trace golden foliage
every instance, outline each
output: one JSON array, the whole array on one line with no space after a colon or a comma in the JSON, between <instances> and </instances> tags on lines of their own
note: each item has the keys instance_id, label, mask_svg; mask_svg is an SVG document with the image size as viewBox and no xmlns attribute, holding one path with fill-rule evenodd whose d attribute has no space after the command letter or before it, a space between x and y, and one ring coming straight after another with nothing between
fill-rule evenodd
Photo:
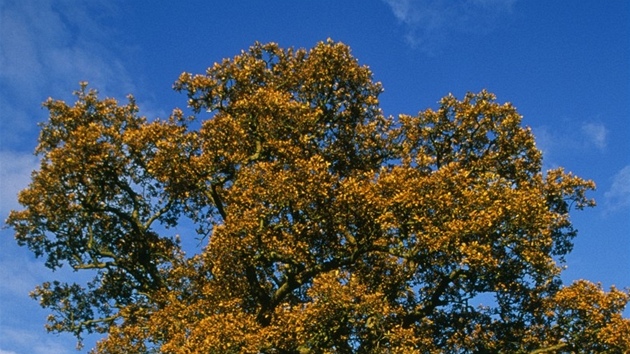
<instances>
[{"instance_id":1,"label":"golden foliage","mask_svg":"<svg viewBox=\"0 0 630 354\"><path fill-rule=\"evenodd\" d=\"M52 99L45 102L51 117L43 126L37 151L43 164L19 198L24 210L12 212L8 220L19 242L46 259L51 269L66 264L78 270L93 270L94 279L86 284L45 283L32 294L56 313L50 319L49 330L81 333L97 331L108 334L93 351L103 353L153 352L180 353L369 353L628 352L630 321L620 316L629 294L613 288L609 293L585 281L564 288L558 279L564 256L570 251L575 234L567 214L572 204L579 209L594 204L584 194L595 185L560 169L543 172L533 136L513 106L499 103L489 92L468 93L462 100L447 95L436 110L429 109L414 116L384 117L379 107L380 84L373 82L371 72L353 58L348 47L328 40L309 50L282 49L275 44L257 44L233 58L214 65L201 75L183 73L173 87L188 94L191 118L178 109L166 120L140 118L133 97L122 107L113 99L102 100L83 84L74 107ZM207 241L197 254L185 255L177 238L169 237L168 227L194 224L195 233L182 237Z\"/></svg>"}]
</instances>

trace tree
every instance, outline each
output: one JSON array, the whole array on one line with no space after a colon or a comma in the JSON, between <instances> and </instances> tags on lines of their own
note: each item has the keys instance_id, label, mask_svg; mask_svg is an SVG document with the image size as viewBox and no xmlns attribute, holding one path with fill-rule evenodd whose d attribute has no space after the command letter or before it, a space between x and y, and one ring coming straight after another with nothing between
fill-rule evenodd
<instances>
[{"instance_id":1,"label":"tree","mask_svg":"<svg viewBox=\"0 0 630 354\"><path fill-rule=\"evenodd\" d=\"M232 59L215 64L203 75L182 74L173 87L188 94L192 117L176 109L168 119L141 118L132 96L124 106L109 98L102 100L83 83L74 106L50 99L45 104L51 118L42 126L37 152L43 159L28 188L18 195L24 210L11 212L7 222L15 230L17 241L44 257L52 270L65 265L93 276L87 284L43 283L32 295L53 312L47 328L52 331L107 333L94 352L239 353L405 353L428 352L461 353L624 352L630 350L630 321L621 316L630 294L613 288L609 293L585 280L565 287L558 276L576 233L569 220L568 211L594 205L585 195L595 184L558 169L543 172L533 135L512 105L499 103L486 90L457 99L451 95L442 99L437 110L428 109L415 116L385 117L377 99L382 90L367 67L359 65L347 46L328 40L308 50L283 49L274 44L257 44ZM182 236L203 241L198 251L187 255L171 227L194 224L196 232Z\"/></svg>"}]
</instances>

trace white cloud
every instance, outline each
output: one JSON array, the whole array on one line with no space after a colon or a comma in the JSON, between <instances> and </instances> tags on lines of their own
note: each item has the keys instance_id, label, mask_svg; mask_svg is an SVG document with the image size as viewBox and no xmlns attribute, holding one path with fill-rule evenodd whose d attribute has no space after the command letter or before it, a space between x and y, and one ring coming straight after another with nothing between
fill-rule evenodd
<instances>
[{"instance_id":1,"label":"white cloud","mask_svg":"<svg viewBox=\"0 0 630 354\"><path fill-rule=\"evenodd\" d=\"M42 326L41 331L35 332L27 330L16 329L12 329L5 327L1 327L0 332L3 341L7 343L6 345L12 347L11 351L4 350L0 350L0 354L23 354L65 354L78 353L75 349L76 340L68 336L58 337L60 336L52 336L45 331Z\"/></svg>"},{"instance_id":2,"label":"white cloud","mask_svg":"<svg viewBox=\"0 0 630 354\"><path fill-rule=\"evenodd\" d=\"M630 165L627 165L614 175L611 186L605 193L604 195L606 199L606 205L609 210L617 210L630 207Z\"/></svg>"},{"instance_id":3,"label":"white cloud","mask_svg":"<svg viewBox=\"0 0 630 354\"><path fill-rule=\"evenodd\" d=\"M424 0L417 1L411 0L384 0L390 7L394 15L403 25L406 31L406 39L411 45L430 53L439 49L440 45L452 35L458 33L484 33L492 30L501 23L500 19L506 15L512 12L516 0Z\"/></svg>"},{"instance_id":4,"label":"white cloud","mask_svg":"<svg viewBox=\"0 0 630 354\"><path fill-rule=\"evenodd\" d=\"M0 294L2 298L7 298L12 296L13 298L20 297L25 298L41 281L43 277L44 272L51 273L39 262L29 262L22 259L1 260L0 278L2 282L0 285ZM15 245L4 245L3 249L11 249ZM32 301L29 297L26 301ZM14 242L14 240L9 241ZM37 275L42 274L42 276Z\"/></svg>"},{"instance_id":5,"label":"white cloud","mask_svg":"<svg viewBox=\"0 0 630 354\"><path fill-rule=\"evenodd\" d=\"M608 131L604 125L599 123L584 123L581 128L583 134L587 140L588 143L593 145L600 150L604 150L607 144L607 137Z\"/></svg>"},{"instance_id":6,"label":"white cloud","mask_svg":"<svg viewBox=\"0 0 630 354\"><path fill-rule=\"evenodd\" d=\"M55 1L43 1L37 2L17 1L4 5L0 27L0 63L4 69L0 72L0 79L12 87L17 95L30 97L38 95L41 90L71 87L77 89L79 80L94 81L100 85L116 87L129 85L129 77L118 57L118 51L122 48L110 48L103 45L105 39L112 34L110 29L96 18L97 14L112 13L114 9L107 7L105 2L99 1L81 2ZM117 41L107 41L109 47Z\"/></svg>"},{"instance_id":7,"label":"white cloud","mask_svg":"<svg viewBox=\"0 0 630 354\"><path fill-rule=\"evenodd\" d=\"M538 148L543 152L546 168L557 167L557 160L577 154L593 153L600 154L605 152L608 142L609 131L604 124L589 122L578 122L567 120L562 123L562 129L553 129L549 126L539 126L534 128L534 133Z\"/></svg>"},{"instance_id":8,"label":"white cloud","mask_svg":"<svg viewBox=\"0 0 630 354\"><path fill-rule=\"evenodd\" d=\"M3 2L0 14L0 98L2 109L0 124L0 143L16 145L33 145L36 122L43 120L46 114L41 108L41 104L48 96L69 100L73 91L79 88L79 81L88 81L90 85L108 96L123 97L134 90L130 74L125 67L127 49L107 22L107 16L114 17L116 10L108 2L99 0L78 2L65 0L51 1L15 1Z\"/></svg>"},{"instance_id":9,"label":"white cloud","mask_svg":"<svg viewBox=\"0 0 630 354\"><path fill-rule=\"evenodd\" d=\"M39 159L32 154L19 153L4 151L0 151L0 185L3 185L0 189L0 216L5 217L9 210L18 208L17 197L18 192L27 186L30 182L31 172L39 167Z\"/></svg>"}]
</instances>

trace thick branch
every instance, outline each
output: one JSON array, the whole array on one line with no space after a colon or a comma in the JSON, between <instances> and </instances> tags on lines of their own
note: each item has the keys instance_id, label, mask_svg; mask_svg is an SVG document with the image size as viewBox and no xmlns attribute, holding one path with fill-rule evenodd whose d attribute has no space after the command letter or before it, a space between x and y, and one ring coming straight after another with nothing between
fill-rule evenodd
<instances>
[{"instance_id":1,"label":"thick branch","mask_svg":"<svg viewBox=\"0 0 630 354\"><path fill-rule=\"evenodd\" d=\"M268 303L268 308L262 310L270 312L283 301L286 296L313 278L318 274L324 273L353 263L359 255L355 252L352 256L340 259L334 259L328 262L317 264L314 268L306 269L298 273L288 273L284 282L273 294Z\"/></svg>"},{"instance_id":2,"label":"thick branch","mask_svg":"<svg viewBox=\"0 0 630 354\"><path fill-rule=\"evenodd\" d=\"M530 354L539 354L546 353L555 352L559 350L564 349L568 346L566 343L561 343L550 347L542 348L531 351Z\"/></svg>"},{"instance_id":3,"label":"thick branch","mask_svg":"<svg viewBox=\"0 0 630 354\"><path fill-rule=\"evenodd\" d=\"M213 183L212 185L211 183L211 198L223 220L225 221L227 217L222 200L217 190L217 185Z\"/></svg>"},{"instance_id":4,"label":"thick branch","mask_svg":"<svg viewBox=\"0 0 630 354\"><path fill-rule=\"evenodd\" d=\"M445 292L448 288L448 285L454 281L461 275L462 271L461 269L454 269L449 275L442 278L435 288L428 301L424 307L406 315L403 319L404 326L409 326L420 319L427 316L435 310L439 306L447 304L447 302L440 299Z\"/></svg>"},{"instance_id":5,"label":"thick branch","mask_svg":"<svg viewBox=\"0 0 630 354\"><path fill-rule=\"evenodd\" d=\"M166 205L159 210L144 223L143 228L147 231L152 224L152 223L160 217L169 211L173 203L171 199Z\"/></svg>"},{"instance_id":6,"label":"thick branch","mask_svg":"<svg viewBox=\"0 0 630 354\"><path fill-rule=\"evenodd\" d=\"M129 222L136 231L141 231L142 225L138 219L137 211L135 210L130 214L119 209L108 205L106 205L102 208L104 212L105 211L110 212L120 218Z\"/></svg>"},{"instance_id":7,"label":"thick branch","mask_svg":"<svg viewBox=\"0 0 630 354\"><path fill-rule=\"evenodd\" d=\"M75 265L71 267L76 270L85 269L104 269L112 266L116 264L112 262L97 262L93 263L83 263Z\"/></svg>"}]
</instances>

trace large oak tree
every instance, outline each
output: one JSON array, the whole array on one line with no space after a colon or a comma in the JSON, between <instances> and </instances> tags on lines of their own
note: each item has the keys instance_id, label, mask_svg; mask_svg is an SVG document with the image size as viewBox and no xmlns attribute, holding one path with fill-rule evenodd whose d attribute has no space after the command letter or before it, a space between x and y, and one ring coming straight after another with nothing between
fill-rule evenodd
<instances>
[{"instance_id":1,"label":"large oak tree","mask_svg":"<svg viewBox=\"0 0 630 354\"><path fill-rule=\"evenodd\" d=\"M621 315L630 295L614 288L607 292L585 280L564 287L558 277L575 235L567 212L594 204L584 194L595 185L560 169L542 171L540 150L512 104L500 104L486 90L458 99L450 95L441 100L436 110L429 109L414 116L385 117L379 107L380 83L374 82L369 68L360 65L344 44L326 41L309 50L282 49L275 44L257 44L233 58L213 65L203 75L181 74L174 89L188 93L191 117L176 109L167 120L142 118L132 97L122 106L113 99L101 99L83 84L74 105L51 99L44 103L51 116L42 126L37 152L42 162L30 185L18 195L24 210L11 212L7 222L15 230L17 241L44 258L52 270L66 265L93 277L86 283L44 282L32 295L53 311L47 327L52 331L67 331L79 336L96 331L107 334L94 351L104 353L159 352L174 353L521 353L626 352L630 350L630 321ZM185 253L180 240L201 240L198 251ZM190 232L175 237L173 229L179 225Z\"/></svg>"}]
</instances>

